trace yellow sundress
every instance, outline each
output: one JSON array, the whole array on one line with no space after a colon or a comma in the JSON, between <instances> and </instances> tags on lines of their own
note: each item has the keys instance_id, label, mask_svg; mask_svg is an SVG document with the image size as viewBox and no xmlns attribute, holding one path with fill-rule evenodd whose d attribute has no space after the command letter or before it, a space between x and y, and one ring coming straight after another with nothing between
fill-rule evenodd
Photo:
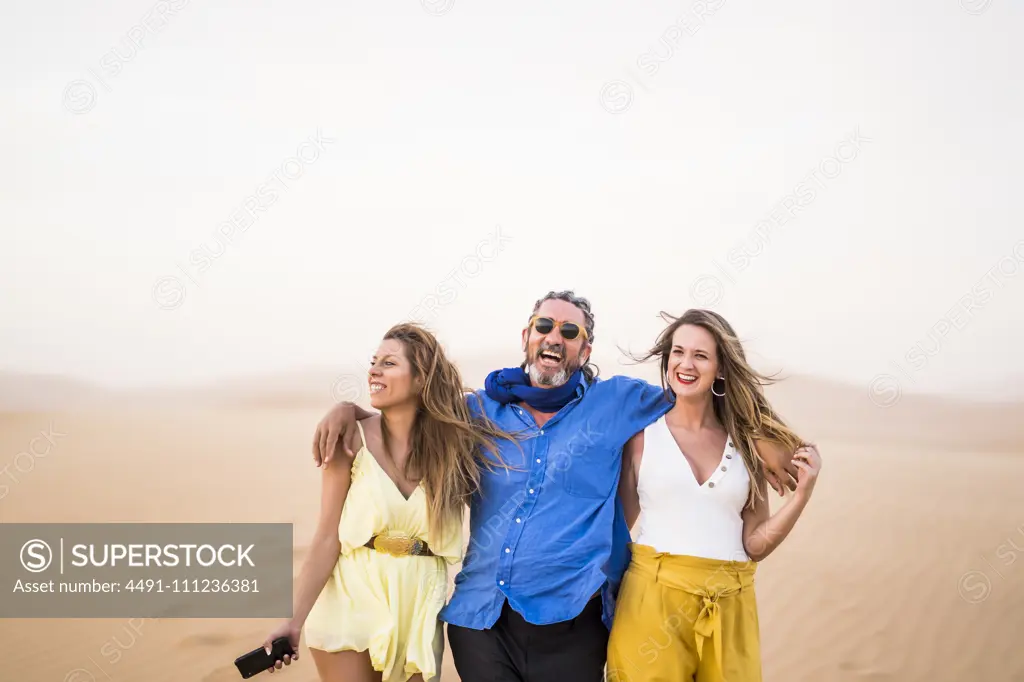
<instances>
[{"instance_id":1,"label":"yellow sundress","mask_svg":"<svg viewBox=\"0 0 1024 682\"><path fill-rule=\"evenodd\" d=\"M308 647L331 652L346 650L368 651L374 669L382 673L383 682L406 682L413 674L422 673L425 682L438 679L443 651L443 629L437 617L447 598L447 566L462 560L463 544L461 523L449 523L442 538L430 538L426 494L421 483L407 499L367 449L365 435L359 423L363 443L352 464L351 482L339 524L341 555L305 623L304 636ZM393 556L364 546L372 536L389 532L403 532L426 543L435 556Z\"/></svg>"}]
</instances>

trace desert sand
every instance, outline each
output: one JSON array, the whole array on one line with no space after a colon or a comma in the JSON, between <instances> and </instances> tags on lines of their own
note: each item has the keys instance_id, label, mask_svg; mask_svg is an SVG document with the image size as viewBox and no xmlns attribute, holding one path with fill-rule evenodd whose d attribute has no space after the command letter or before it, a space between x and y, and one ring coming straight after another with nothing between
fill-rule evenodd
<instances>
[{"instance_id":1,"label":"desert sand","mask_svg":"<svg viewBox=\"0 0 1024 682\"><path fill-rule=\"evenodd\" d=\"M758 568L757 587L766 682L1024 680L1024 494L1024 405L968 405L904 395L894 406L878 408L864 389L798 379L773 389L790 420L818 443L825 462L814 498L791 537ZM16 395L8 392L0 419L0 466L15 474L0 502L0 522L293 522L296 574L314 526L319 503L319 472L311 462L311 432L338 389L328 378L319 394L258 395L251 391L120 397L77 390L78 401L46 403L59 392L59 381L19 410ZM6 653L0 680L15 682L226 682L240 678L231 663L236 656L259 645L276 620L216 619L10 619L0 621ZM298 663L269 678L286 682L316 682L316 671L307 652ZM58 435L46 456L12 462L36 435L49 429ZM447 653L442 680L458 680Z\"/></svg>"}]
</instances>

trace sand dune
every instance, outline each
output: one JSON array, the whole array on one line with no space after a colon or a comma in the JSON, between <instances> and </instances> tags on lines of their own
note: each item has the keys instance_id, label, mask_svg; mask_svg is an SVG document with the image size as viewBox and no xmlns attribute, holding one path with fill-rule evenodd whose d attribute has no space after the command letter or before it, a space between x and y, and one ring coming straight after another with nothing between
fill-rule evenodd
<instances>
[{"instance_id":1,"label":"sand dune","mask_svg":"<svg viewBox=\"0 0 1024 682\"><path fill-rule=\"evenodd\" d=\"M810 439L827 438L888 446L903 445L951 450L978 448L991 451L1015 451L1024 440L1024 397L1016 401L979 401L912 393L892 386L852 385L798 374L782 376L765 390L781 414ZM92 409L136 411L154 408L188 411L197 407L298 409L323 410L342 399L368 405L365 368L350 364L333 368L312 369L222 380L198 387L115 390L56 376L20 374L0 371L0 411ZM626 364L622 355L608 354L598 358L602 378L622 373L658 383L657 368L652 364L640 365ZM481 387L488 372L500 363L494 356L458 358L465 385L471 388Z\"/></svg>"},{"instance_id":2,"label":"sand dune","mask_svg":"<svg viewBox=\"0 0 1024 682\"><path fill-rule=\"evenodd\" d=\"M1024 480L1024 439L1019 437L1021 406L974 406L905 395L897 404L882 410L856 391L795 377L776 398L791 420L814 434L826 459L815 500L786 544L758 568L758 589L765 675L769 682L884 680L1024 680L1024 657L1019 646L1024 617L1024 517L1020 491ZM332 399L330 380L326 392L303 387L277 399L244 386L245 408L227 399L239 386L220 394L142 401L91 402L90 409L58 407L0 413L0 465L18 479L0 481L0 522L81 521L294 522L295 568L300 567L317 515L319 482L309 451L312 428ZM225 682L239 678L231 661L258 644L276 621L261 619L163 619L3 620L0 627L9 651L0 678L14 682ZM309 655L274 680L315 682L315 670ZM45 456L15 459L40 432L49 432L53 444ZM457 680L447 659L445 680ZM315 376L309 386L324 386Z\"/></svg>"},{"instance_id":3,"label":"sand dune","mask_svg":"<svg viewBox=\"0 0 1024 682\"><path fill-rule=\"evenodd\" d=\"M0 410L10 411L27 410L52 410L73 408L94 403L112 400L113 396L101 388L84 381L61 376L0 371Z\"/></svg>"}]
</instances>

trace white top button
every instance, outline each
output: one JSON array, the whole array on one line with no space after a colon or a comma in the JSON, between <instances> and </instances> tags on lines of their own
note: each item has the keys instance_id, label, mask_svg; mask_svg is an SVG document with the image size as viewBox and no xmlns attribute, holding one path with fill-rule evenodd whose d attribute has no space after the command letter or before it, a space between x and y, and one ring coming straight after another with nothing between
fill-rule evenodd
<instances>
[{"instance_id":1,"label":"white top button","mask_svg":"<svg viewBox=\"0 0 1024 682\"><path fill-rule=\"evenodd\" d=\"M510 548L505 548L505 553L510 553Z\"/></svg>"},{"instance_id":2,"label":"white top button","mask_svg":"<svg viewBox=\"0 0 1024 682\"><path fill-rule=\"evenodd\" d=\"M542 428L540 431L540 435L544 435L544 431Z\"/></svg>"},{"instance_id":3,"label":"white top button","mask_svg":"<svg viewBox=\"0 0 1024 682\"><path fill-rule=\"evenodd\" d=\"M500 582L499 580L499 585L502 585L502 587L505 583L502 579Z\"/></svg>"},{"instance_id":4,"label":"white top button","mask_svg":"<svg viewBox=\"0 0 1024 682\"><path fill-rule=\"evenodd\" d=\"M529 492L531 494L533 494L534 493L534 489L530 489Z\"/></svg>"},{"instance_id":5,"label":"white top button","mask_svg":"<svg viewBox=\"0 0 1024 682\"><path fill-rule=\"evenodd\" d=\"M521 518L516 518L516 523L521 523Z\"/></svg>"},{"instance_id":6,"label":"white top button","mask_svg":"<svg viewBox=\"0 0 1024 682\"><path fill-rule=\"evenodd\" d=\"M536 463L541 463L541 459L539 458L537 458L536 461Z\"/></svg>"}]
</instances>

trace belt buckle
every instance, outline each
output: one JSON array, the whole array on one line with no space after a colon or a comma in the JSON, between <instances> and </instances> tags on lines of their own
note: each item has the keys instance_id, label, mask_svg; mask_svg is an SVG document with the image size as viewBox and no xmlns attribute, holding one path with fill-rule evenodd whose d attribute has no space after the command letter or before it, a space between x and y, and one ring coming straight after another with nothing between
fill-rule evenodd
<instances>
[{"instance_id":1,"label":"belt buckle","mask_svg":"<svg viewBox=\"0 0 1024 682\"><path fill-rule=\"evenodd\" d=\"M420 543L420 541L403 534L399 534L385 533L387 534L377 535L374 540L374 550L393 556L406 556L411 555Z\"/></svg>"}]
</instances>

